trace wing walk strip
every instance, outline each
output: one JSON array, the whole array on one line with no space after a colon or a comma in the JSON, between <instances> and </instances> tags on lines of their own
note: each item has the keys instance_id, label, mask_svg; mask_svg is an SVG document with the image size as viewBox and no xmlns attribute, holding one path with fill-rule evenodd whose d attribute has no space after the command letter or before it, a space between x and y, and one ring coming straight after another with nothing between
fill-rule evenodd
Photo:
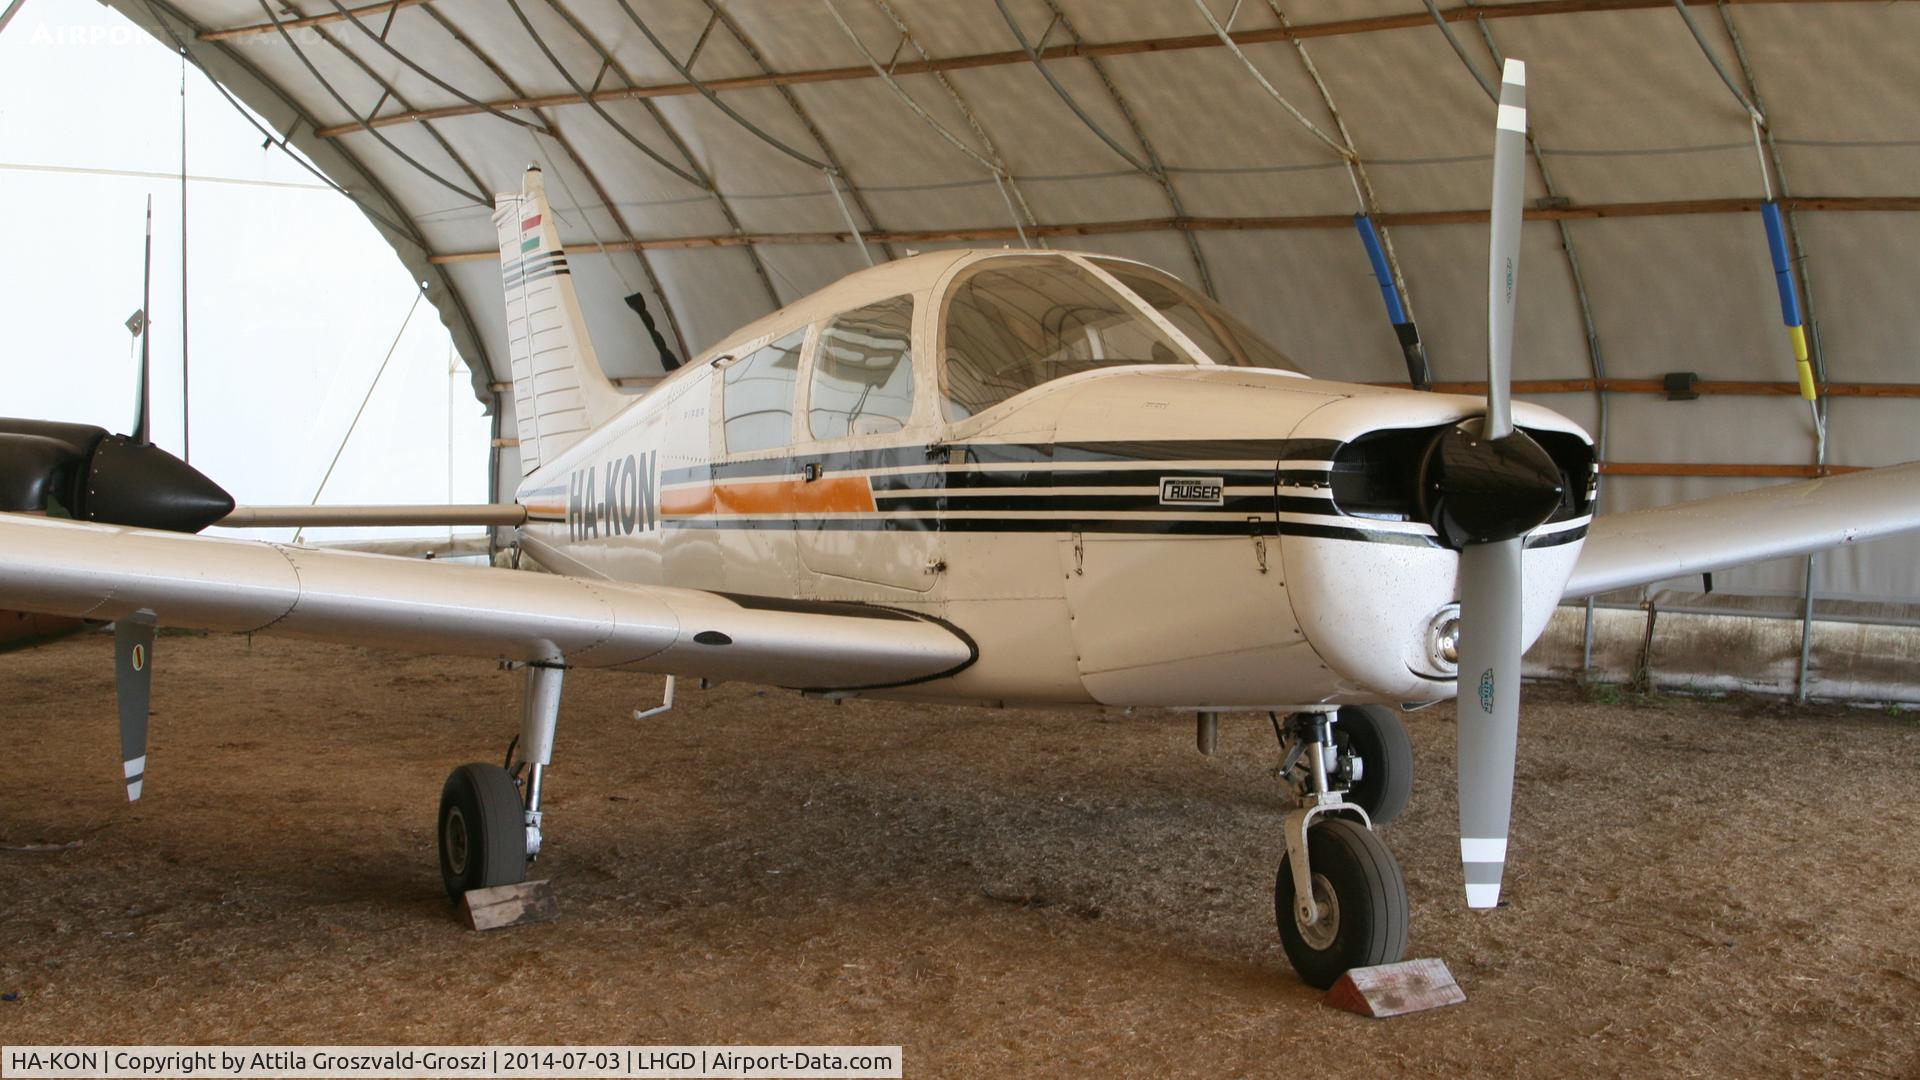
<instances>
[{"instance_id":1,"label":"wing walk strip","mask_svg":"<svg viewBox=\"0 0 1920 1080\"><path fill-rule=\"evenodd\" d=\"M678 530L944 531L949 532L1082 532L1210 536L1300 536L1434 548L1441 546L1432 528L1424 523L1344 516L1331 502L1331 456L1338 445L1324 440L1233 441L907 447L800 457L775 457L663 470L660 498L661 526ZM1218 506L1160 502L1160 483L1165 476L1199 473L1223 482ZM1584 537L1590 516L1546 525L1527 541L1530 548L1568 543ZM820 471L811 482L804 477L809 467ZM965 462L937 461L964 454Z\"/></svg>"}]
</instances>

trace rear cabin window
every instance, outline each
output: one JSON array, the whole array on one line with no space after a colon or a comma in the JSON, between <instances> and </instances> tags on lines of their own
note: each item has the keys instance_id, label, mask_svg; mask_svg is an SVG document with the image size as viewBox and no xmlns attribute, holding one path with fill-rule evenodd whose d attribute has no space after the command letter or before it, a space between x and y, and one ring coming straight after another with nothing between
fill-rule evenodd
<instances>
[{"instance_id":1,"label":"rear cabin window","mask_svg":"<svg viewBox=\"0 0 1920 1080\"><path fill-rule=\"evenodd\" d=\"M816 345L809 399L809 431L817 439L890 433L903 429L911 417L914 385L911 354L912 297L899 296L835 316L824 328Z\"/></svg>"},{"instance_id":2,"label":"rear cabin window","mask_svg":"<svg viewBox=\"0 0 1920 1080\"><path fill-rule=\"evenodd\" d=\"M792 440L792 414L800 353L806 332L803 328L775 341L723 368L723 409L725 445L730 454L788 446Z\"/></svg>"}]
</instances>

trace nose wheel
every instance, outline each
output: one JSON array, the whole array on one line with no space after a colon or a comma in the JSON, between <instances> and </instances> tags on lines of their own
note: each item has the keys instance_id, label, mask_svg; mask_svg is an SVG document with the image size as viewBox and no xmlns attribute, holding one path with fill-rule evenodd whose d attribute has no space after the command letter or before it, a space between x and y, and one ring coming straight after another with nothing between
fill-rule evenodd
<instances>
[{"instance_id":1,"label":"nose wheel","mask_svg":"<svg viewBox=\"0 0 1920 1080\"><path fill-rule=\"evenodd\" d=\"M1306 837L1314 913L1308 918L1298 901L1291 855L1283 859L1276 877L1274 899L1276 923L1284 950L1302 980L1317 988L1329 988L1346 970L1398 961L1406 949L1410 911L1404 881L1396 860L1375 834L1355 820L1330 816L1313 823Z\"/></svg>"},{"instance_id":2,"label":"nose wheel","mask_svg":"<svg viewBox=\"0 0 1920 1080\"><path fill-rule=\"evenodd\" d=\"M1396 860L1371 829L1376 809L1391 817L1404 808L1411 779L1411 748L1396 715L1385 709L1348 706L1335 711L1296 714L1274 724L1287 757L1281 771L1293 784L1300 803L1285 819L1286 852L1276 875L1274 898L1276 923L1285 952L1303 982L1325 989L1349 969L1396 962L1407 947L1409 907L1404 879Z\"/></svg>"}]
</instances>

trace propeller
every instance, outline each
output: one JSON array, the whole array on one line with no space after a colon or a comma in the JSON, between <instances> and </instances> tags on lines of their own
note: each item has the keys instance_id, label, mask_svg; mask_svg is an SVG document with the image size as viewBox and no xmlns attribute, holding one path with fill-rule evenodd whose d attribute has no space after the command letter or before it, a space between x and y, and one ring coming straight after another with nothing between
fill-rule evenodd
<instances>
[{"instance_id":1,"label":"propeller","mask_svg":"<svg viewBox=\"0 0 1920 1080\"><path fill-rule=\"evenodd\" d=\"M150 198L147 207L142 305L125 324L139 340L140 360L132 435L117 435L93 425L0 417L0 511L49 514L87 521L196 533L230 513L235 505L230 495L199 471L151 442L149 323L152 231ZM142 793L147 751L154 613L143 610L114 622L116 684L123 769L129 801L137 801ZM77 621L69 625L32 624L32 632L10 634L0 644L12 646L39 636L53 636L78 627Z\"/></svg>"},{"instance_id":2,"label":"propeller","mask_svg":"<svg viewBox=\"0 0 1920 1080\"><path fill-rule=\"evenodd\" d=\"M125 322L129 331L139 337L140 360L132 435L122 436L93 425L0 417L0 512L46 513L82 520L195 534L230 513L235 505L231 496L217 484L179 458L154 445L151 438L150 361L151 198L148 203L141 307Z\"/></svg>"},{"instance_id":3,"label":"propeller","mask_svg":"<svg viewBox=\"0 0 1920 1080\"><path fill-rule=\"evenodd\" d=\"M146 768L153 641L155 637L155 617L153 612L144 610L115 621L115 673L123 772L129 801L138 801L141 796Z\"/></svg>"},{"instance_id":4,"label":"propeller","mask_svg":"<svg viewBox=\"0 0 1920 1080\"><path fill-rule=\"evenodd\" d=\"M1541 445L1511 423L1510 378L1521 233L1526 121L1524 63L1506 60L1498 108L1489 241L1489 340L1486 412L1435 437L1421 466L1421 503L1444 543L1460 552L1460 622L1458 640L1458 771L1461 850L1468 907L1489 909L1498 903L1508 837L1516 753L1522 648L1522 553L1525 534L1549 519L1562 499L1564 482L1557 466Z\"/></svg>"},{"instance_id":5,"label":"propeller","mask_svg":"<svg viewBox=\"0 0 1920 1080\"><path fill-rule=\"evenodd\" d=\"M127 324L140 337L140 356L135 421L130 438L137 446L151 445L150 428L150 296L152 240L151 195L146 203L146 230L143 263L143 287L141 308Z\"/></svg>"}]
</instances>

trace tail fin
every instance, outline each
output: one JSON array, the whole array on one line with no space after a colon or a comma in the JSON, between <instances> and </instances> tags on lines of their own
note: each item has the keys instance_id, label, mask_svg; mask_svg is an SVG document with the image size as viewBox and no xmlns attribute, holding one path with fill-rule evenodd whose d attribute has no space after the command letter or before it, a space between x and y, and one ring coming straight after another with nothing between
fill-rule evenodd
<instances>
[{"instance_id":1,"label":"tail fin","mask_svg":"<svg viewBox=\"0 0 1920 1080\"><path fill-rule=\"evenodd\" d=\"M530 474L612 417L627 401L604 375L588 336L566 258L546 199L540 169L528 167L521 195L497 194L494 220L499 240L508 327L509 354L523 474Z\"/></svg>"}]
</instances>

